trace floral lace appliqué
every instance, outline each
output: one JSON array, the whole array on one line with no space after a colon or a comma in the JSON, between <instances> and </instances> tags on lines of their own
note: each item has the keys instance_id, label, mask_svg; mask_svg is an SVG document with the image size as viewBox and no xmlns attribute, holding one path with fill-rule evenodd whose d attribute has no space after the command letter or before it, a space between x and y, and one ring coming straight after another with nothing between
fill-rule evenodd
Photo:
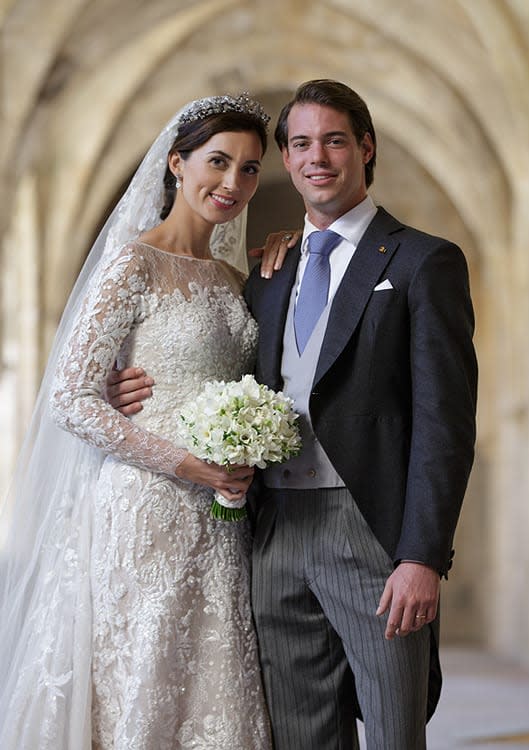
<instances>
[{"instance_id":1,"label":"floral lace appliqu\u00e9","mask_svg":"<svg viewBox=\"0 0 529 750\"><path fill-rule=\"evenodd\" d=\"M229 524L209 518L210 489L178 481L173 471L187 453L175 440L179 409L211 379L235 380L253 368L257 331L241 297L241 276L222 261L199 261L162 252L140 243L132 243L97 277L58 370L51 403L57 423L108 454L97 483L91 514L93 533L89 572L93 602L92 721L95 750L271 750L249 600L249 532L246 522ZM156 380L152 398L144 402L142 411L129 420L110 407L103 398L106 376L113 364L142 367Z\"/></svg>"}]
</instances>

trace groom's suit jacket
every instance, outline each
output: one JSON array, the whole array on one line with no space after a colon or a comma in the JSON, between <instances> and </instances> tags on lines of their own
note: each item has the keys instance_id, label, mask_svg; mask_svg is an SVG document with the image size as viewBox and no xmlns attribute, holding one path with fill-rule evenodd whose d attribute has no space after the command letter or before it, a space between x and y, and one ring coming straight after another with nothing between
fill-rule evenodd
<instances>
[{"instance_id":1,"label":"groom's suit jacket","mask_svg":"<svg viewBox=\"0 0 529 750\"><path fill-rule=\"evenodd\" d=\"M394 562L409 560L424 562L446 576L451 565L453 536L473 459L474 446L477 369L472 340L474 323L465 258L458 246L403 225L380 207L357 247L334 298L318 362L310 400L310 414L314 432L376 536ZM245 294L250 309L260 325L256 373L258 380L277 390L283 386L280 373L284 328L291 290L295 282L300 250L299 246L288 253L282 270L266 281L255 268L247 283Z\"/></svg>"}]
</instances>

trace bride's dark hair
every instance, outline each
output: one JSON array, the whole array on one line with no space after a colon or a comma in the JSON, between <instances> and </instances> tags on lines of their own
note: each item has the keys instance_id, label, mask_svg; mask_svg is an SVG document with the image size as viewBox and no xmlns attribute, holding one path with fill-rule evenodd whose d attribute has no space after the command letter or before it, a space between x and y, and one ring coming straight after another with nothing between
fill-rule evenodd
<instances>
[{"instance_id":1,"label":"bride's dark hair","mask_svg":"<svg viewBox=\"0 0 529 750\"><path fill-rule=\"evenodd\" d=\"M203 145L214 135L220 132L256 132L260 140L264 154L267 147L267 133L266 128L262 120L248 113L236 112L225 112L202 119L180 125L178 133L168 153L168 157L176 151L185 161L193 151ZM167 166L164 177L164 203L160 216L162 220L166 218L170 212L176 196L176 177Z\"/></svg>"}]
</instances>

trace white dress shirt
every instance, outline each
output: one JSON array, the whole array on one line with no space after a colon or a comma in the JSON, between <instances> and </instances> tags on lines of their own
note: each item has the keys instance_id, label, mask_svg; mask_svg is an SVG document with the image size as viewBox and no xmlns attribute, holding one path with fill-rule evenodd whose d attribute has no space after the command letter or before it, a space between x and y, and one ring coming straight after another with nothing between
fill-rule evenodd
<instances>
[{"instance_id":1,"label":"white dress shirt","mask_svg":"<svg viewBox=\"0 0 529 750\"><path fill-rule=\"evenodd\" d=\"M377 208L368 194L364 200L333 222L328 228L342 237L342 241L334 248L329 257L330 265L330 280L328 298L327 302L331 302L342 279L346 269L365 231L377 212ZM298 272L296 298L299 293L300 286L310 253L308 247L308 238L311 233L318 230L305 215L305 221L301 249L301 255L298 267Z\"/></svg>"}]
</instances>

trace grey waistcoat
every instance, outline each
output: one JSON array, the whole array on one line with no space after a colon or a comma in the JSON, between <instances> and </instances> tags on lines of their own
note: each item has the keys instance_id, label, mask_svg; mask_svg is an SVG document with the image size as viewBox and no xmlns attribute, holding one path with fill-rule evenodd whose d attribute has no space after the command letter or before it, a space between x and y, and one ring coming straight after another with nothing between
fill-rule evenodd
<instances>
[{"instance_id":1,"label":"grey waistcoat","mask_svg":"<svg viewBox=\"0 0 529 750\"><path fill-rule=\"evenodd\" d=\"M331 487L343 487L344 483L335 470L315 435L312 428L308 406L316 368L327 323L331 305L327 304L311 335L301 356L297 352L293 320L296 295L296 284L293 285L284 332L281 371L284 383L283 392L294 400L294 409L300 414L299 423L303 444L302 451L299 456L281 464L273 464L264 471L264 481L267 487L297 489Z\"/></svg>"}]
</instances>

